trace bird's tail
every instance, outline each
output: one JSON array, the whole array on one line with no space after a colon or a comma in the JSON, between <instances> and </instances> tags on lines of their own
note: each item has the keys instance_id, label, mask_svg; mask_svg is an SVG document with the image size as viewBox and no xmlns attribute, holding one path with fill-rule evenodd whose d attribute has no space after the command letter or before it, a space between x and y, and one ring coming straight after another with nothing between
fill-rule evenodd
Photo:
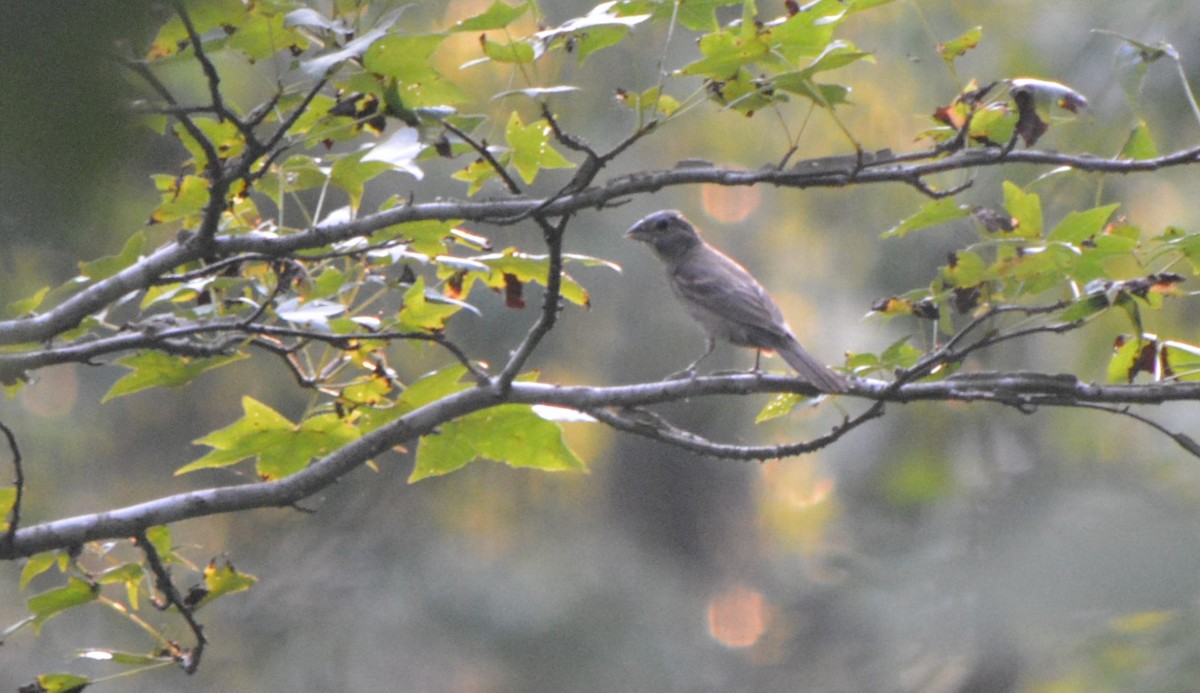
<instances>
[{"instance_id":1,"label":"bird's tail","mask_svg":"<svg viewBox=\"0 0 1200 693\"><path fill-rule=\"evenodd\" d=\"M824 392L835 393L845 392L851 387L848 379L832 370L802 348L793 337L776 348L777 353L804 379Z\"/></svg>"}]
</instances>

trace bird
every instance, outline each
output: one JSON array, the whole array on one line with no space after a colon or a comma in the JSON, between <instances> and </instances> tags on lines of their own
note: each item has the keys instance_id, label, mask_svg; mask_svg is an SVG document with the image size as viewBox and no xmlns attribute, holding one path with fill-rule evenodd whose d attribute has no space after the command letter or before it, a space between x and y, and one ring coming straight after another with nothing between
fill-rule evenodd
<instances>
[{"instance_id":1,"label":"bird","mask_svg":"<svg viewBox=\"0 0 1200 693\"><path fill-rule=\"evenodd\" d=\"M683 371L694 377L698 364L714 350L718 339L757 349L755 371L763 351L775 351L805 380L823 392L840 393L849 390L850 382L807 352L799 343L784 319L781 311L764 288L745 267L703 240L695 226L678 210L660 210L638 221L625 233L626 237L649 245L664 266L672 292L706 333L706 351Z\"/></svg>"}]
</instances>

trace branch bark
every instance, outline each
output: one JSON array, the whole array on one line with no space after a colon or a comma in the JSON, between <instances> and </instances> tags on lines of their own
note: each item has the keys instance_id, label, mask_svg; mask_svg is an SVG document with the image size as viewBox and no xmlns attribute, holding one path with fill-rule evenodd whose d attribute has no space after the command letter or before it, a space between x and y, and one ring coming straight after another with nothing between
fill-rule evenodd
<instances>
[{"instance_id":1,"label":"branch bark","mask_svg":"<svg viewBox=\"0 0 1200 693\"><path fill-rule=\"evenodd\" d=\"M588 412L639 407L696 397L791 392L812 396L818 394L811 386L792 376L745 373L641 384L600 387L513 382L504 397L485 385L457 393L415 410L316 461L302 471L284 479L187 492L113 510L51 521L19 529L9 542L0 544L0 560L26 557L43 551L69 548L90 541L132 537L152 526L218 514L262 508L290 506L337 481L359 466L397 446L411 444L454 418L504 403L547 404ZM845 397L872 403L855 420L878 417L884 405L923 401L989 402L1011 406L1147 405L1200 400L1200 382L1121 385L1103 385L1080 382L1075 376L1039 373L978 373L955 376L941 381L910 383L898 387L883 381L857 379ZM816 448L824 437L769 449L753 449L707 442L699 436L691 436L684 447L698 453L756 459L802 454ZM667 443L682 437L678 430L660 426L661 434L653 432L654 424L642 419L634 426ZM622 415L605 416L612 424Z\"/></svg>"}]
</instances>

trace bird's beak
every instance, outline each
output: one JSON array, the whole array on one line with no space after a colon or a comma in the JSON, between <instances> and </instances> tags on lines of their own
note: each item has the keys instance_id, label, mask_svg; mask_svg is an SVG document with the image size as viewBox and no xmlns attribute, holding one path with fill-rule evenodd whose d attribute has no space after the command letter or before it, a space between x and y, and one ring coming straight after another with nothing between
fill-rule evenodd
<instances>
[{"instance_id":1,"label":"bird's beak","mask_svg":"<svg viewBox=\"0 0 1200 693\"><path fill-rule=\"evenodd\" d=\"M624 235L625 238L636 240L644 240L644 235L640 232L641 228L640 225L636 224L626 231Z\"/></svg>"}]
</instances>

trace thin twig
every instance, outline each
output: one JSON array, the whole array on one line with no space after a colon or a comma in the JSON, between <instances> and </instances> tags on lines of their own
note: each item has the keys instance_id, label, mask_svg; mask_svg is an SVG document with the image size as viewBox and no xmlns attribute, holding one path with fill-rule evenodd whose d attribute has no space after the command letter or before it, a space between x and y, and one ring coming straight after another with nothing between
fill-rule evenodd
<instances>
[{"instance_id":1,"label":"thin twig","mask_svg":"<svg viewBox=\"0 0 1200 693\"><path fill-rule=\"evenodd\" d=\"M14 479L15 495L13 504L9 514L9 524L4 536L3 541L6 547L11 549L20 521L20 517L25 481L23 470L22 459L15 435L6 424L0 421L0 430L6 438L12 456L14 471Z\"/></svg>"},{"instance_id":2,"label":"thin twig","mask_svg":"<svg viewBox=\"0 0 1200 693\"><path fill-rule=\"evenodd\" d=\"M515 350L502 370L493 383L493 387L500 393L506 393L513 381L541 341L555 326L561 306L561 286L563 270L563 256L562 249L564 232L570 219L570 215L560 218L555 226L540 216L534 217L543 230L543 237L548 249L548 274L545 286L542 310L538 319Z\"/></svg>"},{"instance_id":3,"label":"thin twig","mask_svg":"<svg viewBox=\"0 0 1200 693\"><path fill-rule=\"evenodd\" d=\"M188 133L198 144L204 153L207 160L206 166L211 179L215 180L220 174L219 154L214 144L206 137L186 110L182 108L166 85L161 81L145 63L135 60L127 59L122 62L130 69L139 75L163 100L169 108L180 109L174 115Z\"/></svg>"},{"instance_id":4,"label":"thin twig","mask_svg":"<svg viewBox=\"0 0 1200 693\"><path fill-rule=\"evenodd\" d=\"M203 633L203 627L195 620L193 608L187 605L175 587L168 570L144 530L135 534L135 543L142 551L146 558L146 563L155 577L155 586L170 606L174 606L186 621L196 640L195 646L189 650L170 643L174 650L174 657L186 673L191 674L197 670L207 641Z\"/></svg>"},{"instance_id":5,"label":"thin twig","mask_svg":"<svg viewBox=\"0 0 1200 693\"><path fill-rule=\"evenodd\" d=\"M516 195L521 193L521 189L515 180L508 173L503 165L497 160L484 143L477 141L464 131L448 121L441 120L442 126L458 137L479 154L482 159L488 163L504 183L509 192Z\"/></svg>"},{"instance_id":6,"label":"thin twig","mask_svg":"<svg viewBox=\"0 0 1200 693\"><path fill-rule=\"evenodd\" d=\"M859 415L836 426L829 433L810 440L767 446L737 445L718 443L692 432L674 426L658 415L641 408L626 408L619 413L608 409L592 409L587 412L613 428L662 442L695 453L723 459L750 460L762 461L797 456L810 453L832 444L859 426L882 415L885 404L882 400L875 402Z\"/></svg>"},{"instance_id":7,"label":"thin twig","mask_svg":"<svg viewBox=\"0 0 1200 693\"><path fill-rule=\"evenodd\" d=\"M1200 458L1200 445L1192 438L1186 434L1174 432L1153 420L1129 410L1128 406L1117 407L1093 403L1075 403L1069 406L1080 408L1096 410L1131 418L1145 425L1170 438L1178 445L1193 456Z\"/></svg>"}]
</instances>

